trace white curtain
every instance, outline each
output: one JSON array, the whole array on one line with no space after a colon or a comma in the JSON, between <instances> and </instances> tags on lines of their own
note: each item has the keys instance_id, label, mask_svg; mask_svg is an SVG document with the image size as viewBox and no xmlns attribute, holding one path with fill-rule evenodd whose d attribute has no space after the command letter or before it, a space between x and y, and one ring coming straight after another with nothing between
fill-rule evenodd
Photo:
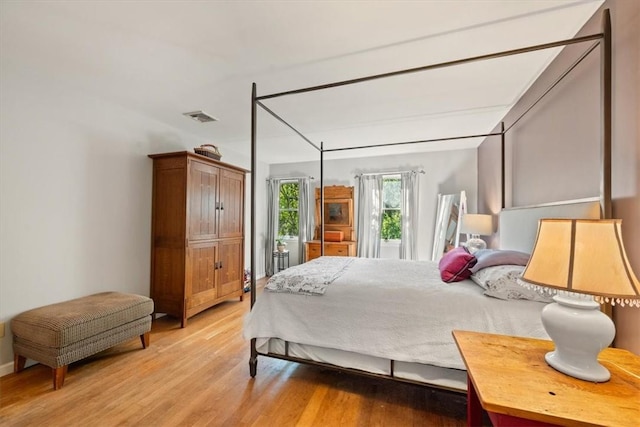
<instances>
[{"instance_id":1,"label":"white curtain","mask_svg":"<svg viewBox=\"0 0 640 427\"><path fill-rule=\"evenodd\" d=\"M265 240L265 271L267 276L274 274L274 269L273 254L275 241L278 236L279 224L279 203L280 187L283 182L288 182L297 181L299 190L298 199L299 232L298 241L298 264L303 263L305 259L305 241L312 239L313 222L310 206L310 177L295 179L267 179L267 223Z\"/></svg>"},{"instance_id":2,"label":"white curtain","mask_svg":"<svg viewBox=\"0 0 640 427\"><path fill-rule=\"evenodd\" d=\"M274 274L273 254L275 241L278 233L279 215L279 202L280 184L281 180L277 179L267 179L267 221L265 241L265 271L267 276L270 276Z\"/></svg>"},{"instance_id":3,"label":"white curtain","mask_svg":"<svg viewBox=\"0 0 640 427\"><path fill-rule=\"evenodd\" d=\"M401 233L400 258L403 259L417 260L417 248L418 216L419 175L417 171L406 172L401 174Z\"/></svg>"},{"instance_id":4,"label":"white curtain","mask_svg":"<svg viewBox=\"0 0 640 427\"><path fill-rule=\"evenodd\" d=\"M380 249L382 214L383 179L382 175L363 175L359 177L358 196L357 248L357 252L359 257L380 258Z\"/></svg>"},{"instance_id":5,"label":"white curtain","mask_svg":"<svg viewBox=\"0 0 640 427\"><path fill-rule=\"evenodd\" d=\"M298 178L299 198L298 203L299 225L298 256L298 264L304 263L306 258L305 249L305 242L311 240L312 240L313 226L313 221L310 198L310 178Z\"/></svg>"}]
</instances>

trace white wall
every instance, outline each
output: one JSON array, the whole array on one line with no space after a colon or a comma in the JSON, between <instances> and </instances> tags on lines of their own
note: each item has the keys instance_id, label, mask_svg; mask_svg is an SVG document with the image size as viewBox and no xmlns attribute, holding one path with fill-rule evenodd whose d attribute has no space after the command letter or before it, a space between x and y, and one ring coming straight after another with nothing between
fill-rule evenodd
<instances>
[{"instance_id":1,"label":"white wall","mask_svg":"<svg viewBox=\"0 0 640 427\"><path fill-rule=\"evenodd\" d=\"M437 198L438 193L459 193L462 189L467 191L469 211L475 213L477 196L477 149L468 149L378 157L368 157L340 160L324 160L324 182L326 186L333 185L355 186L357 190L356 174L373 172L424 169L426 173L420 175L420 197L419 201L420 221L416 232L418 236L418 256L420 260L429 260L431 255ZM317 179L312 183L314 188L319 186L320 169L319 162L271 165L270 177L289 177L311 175ZM384 249L386 257L392 257L394 249L387 244ZM354 207L354 217L357 210L357 203Z\"/></svg>"},{"instance_id":2,"label":"white wall","mask_svg":"<svg viewBox=\"0 0 640 427\"><path fill-rule=\"evenodd\" d=\"M149 295L152 161L146 155L151 153L188 150L205 142L129 110L82 92L17 61L7 61L3 58L0 92L0 217L0 321L7 322L6 336L0 342L0 366L12 361L11 335L8 322L15 315L25 310L97 292L111 290ZM223 151L223 161L247 168L249 160L239 154Z\"/></svg>"},{"instance_id":3,"label":"white wall","mask_svg":"<svg viewBox=\"0 0 640 427\"><path fill-rule=\"evenodd\" d=\"M256 210L255 221L256 225L255 274L256 278L260 278L265 276L265 263L266 219L266 181L269 171L269 166L263 163L258 163L256 174ZM251 229L246 227L245 238L245 268L250 269L250 259ZM251 216L251 205L250 182L247 187L246 218L246 223L248 227L250 226ZM247 175L249 181L251 175Z\"/></svg>"}]
</instances>

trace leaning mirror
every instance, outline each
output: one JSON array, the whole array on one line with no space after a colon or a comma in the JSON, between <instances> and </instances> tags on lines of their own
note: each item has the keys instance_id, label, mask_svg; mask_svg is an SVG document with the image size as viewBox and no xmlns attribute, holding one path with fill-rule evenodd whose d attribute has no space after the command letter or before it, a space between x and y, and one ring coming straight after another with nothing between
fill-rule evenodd
<instances>
[{"instance_id":1,"label":"leaning mirror","mask_svg":"<svg viewBox=\"0 0 640 427\"><path fill-rule=\"evenodd\" d=\"M439 261L442 255L459 244L460 218L466 211L466 195L464 190L458 194L438 194L436 218L434 230L434 237L432 255L432 261Z\"/></svg>"}]
</instances>

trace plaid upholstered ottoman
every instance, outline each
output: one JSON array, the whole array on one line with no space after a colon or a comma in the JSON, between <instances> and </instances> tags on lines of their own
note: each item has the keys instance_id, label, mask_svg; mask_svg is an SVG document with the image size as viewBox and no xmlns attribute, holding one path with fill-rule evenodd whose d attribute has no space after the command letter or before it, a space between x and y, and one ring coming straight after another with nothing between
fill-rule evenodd
<instances>
[{"instance_id":1,"label":"plaid upholstered ottoman","mask_svg":"<svg viewBox=\"0 0 640 427\"><path fill-rule=\"evenodd\" d=\"M68 301L41 307L21 313L11 320L11 327L13 334L14 364L14 372L19 372L24 368L27 357L52 368L53 372L53 386L56 391L63 386L65 375L69 364L139 336L145 349L149 344L149 335L152 320L153 302L150 298L138 295L115 292L104 292Z\"/></svg>"}]
</instances>

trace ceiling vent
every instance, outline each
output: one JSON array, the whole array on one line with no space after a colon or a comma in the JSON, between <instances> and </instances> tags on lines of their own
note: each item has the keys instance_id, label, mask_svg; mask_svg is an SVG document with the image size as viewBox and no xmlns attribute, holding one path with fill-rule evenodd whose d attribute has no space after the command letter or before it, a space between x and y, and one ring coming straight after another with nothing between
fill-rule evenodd
<instances>
[{"instance_id":1,"label":"ceiling vent","mask_svg":"<svg viewBox=\"0 0 640 427\"><path fill-rule=\"evenodd\" d=\"M182 114L184 115L191 118L192 119L202 123L218 121L218 119L202 111L196 111L192 112L184 113Z\"/></svg>"}]
</instances>

